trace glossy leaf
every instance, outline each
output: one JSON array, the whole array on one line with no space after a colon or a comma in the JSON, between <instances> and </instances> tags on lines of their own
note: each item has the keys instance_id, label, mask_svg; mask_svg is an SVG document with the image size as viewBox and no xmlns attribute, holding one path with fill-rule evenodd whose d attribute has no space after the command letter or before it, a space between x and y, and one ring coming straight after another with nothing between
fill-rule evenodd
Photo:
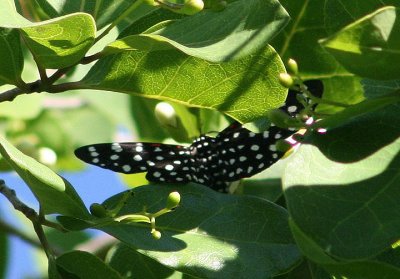
<instances>
[{"instance_id":1,"label":"glossy leaf","mask_svg":"<svg viewBox=\"0 0 400 279\"><path fill-rule=\"evenodd\" d=\"M363 93L359 84L352 74L348 72L319 44L319 40L327 37L330 33L325 27L325 18L330 16L330 11L326 11L327 14L321 14L325 7L325 1L294 1L282 0L281 3L289 13L292 19L282 32L275 37L271 43L285 62L290 58L295 59L298 65L299 73L304 80L319 80L323 82L324 86L324 93L322 97L332 101L341 102L345 104L353 104L363 99ZM318 108L318 112L323 113L329 113L336 112L342 108L324 105Z\"/></svg>"},{"instance_id":2,"label":"glossy leaf","mask_svg":"<svg viewBox=\"0 0 400 279\"><path fill-rule=\"evenodd\" d=\"M353 76L332 76L332 77L323 79L323 83L324 87L323 92L323 100L336 102L345 105L351 105L356 104L364 100L364 92L362 87L360 83L360 78ZM322 104L317 105L316 111L317 113L326 114L331 114L335 113L344 109L344 107L326 104Z\"/></svg>"},{"instance_id":3,"label":"glossy leaf","mask_svg":"<svg viewBox=\"0 0 400 279\"><path fill-rule=\"evenodd\" d=\"M385 6L393 5L394 6L399 5L399 2L396 0L354 0L350 1L332 0L326 0L325 3L324 10L325 26L329 34L332 34L338 31L347 25L364 16L375 11L376 10Z\"/></svg>"},{"instance_id":4,"label":"glossy leaf","mask_svg":"<svg viewBox=\"0 0 400 279\"><path fill-rule=\"evenodd\" d=\"M363 79L361 83L365 92L365 96L368 98L380 97L386 95L393 93L400 90L400 80L381 81L375 80Z\"/></svg>"},{"instance_id":5,"label":"glossy leaf","mask_svg":"<svg viewBox=\"0 0 400 279\"><path fill-rule=\"evenodd\" d=\"M46 236L50 244L51 245L63 251L70 251L74 249L80 245L84 245L90 241L91 240L92 240L90 233L85 231L81 231L75 232L76 231L63 232L53 229L47 229L46 232Z\"/></svg>"},{"instance_id":6,"label":"glossy leaf","mask_svg":"<svg viewBox=\"0 0 400 279\"><path fill-rule=\"evenodd\" d=\"M278 81L278 74L284 70L281 60L272 48L268 48L258 55L253 55L240 60L220 64L207 62L181 53L175 50L151 52L131 51L109 56L97 62L79 86L86 88L117 91L161 100L174 101L185 105L218 110L242 122L247 122L265 116L267 111L281 105L286 97L286 89L281 86Z\"/></svg>"},{"instance_id":7,"label":"glossy leaf","mask_svg":"<svg viewBox=\"0 0 400 279\"><path fill-rule=\"evenodd\" d=\"M56 174L48 168L35 160L19 151L3 138L0 141L0 153L25 182L38 200L44 213L47 214L57 213L79 217L85 216L88 214L82 201L68 181Z\"/></svg>"},{"instance_id":8,"label":"glossy leaf","mask_svg":"<svg viewBox=\"0 0 400 279\"><path fill-rule=\"evenodd\" d=\"M8 263L9 265L9 260L8 260L10 256L9 248L9 239L5 231L1 230L0 233L0 278L6 278Z\"/></svg>"},{"instance_id":9,"label":"glossy leaf","mask_svg":"<svg viewBox=\"0 0 400 279\"><path fill-rule=\"evenodd\" d=\"M285 160L281 159L281 160L274 164L269 168L262 172L249 178L241 180L240 188L240 192L246 195L251 195L266 199L270 201L275 202L282 196L282 180L281 182L282 175L286 166L287 161L290 160L290 156L289 159Z\"/></svg>"},{"instance_id":10,"label":"glossy leaf","mask_svg":"<svg viewBox=\"0 0 400 279\"><path fill-rule=\"evenodd\" d=\"M299 247L305 255L316 263L318 263L320 267L325 269L330 274L340 278L342 277L349 278L361 278L372 279L384 277L385 278L397 278L399 275L400 269L394 266L384 262L376 260L368 260L352 261L340 262L328 256L323 250L323 249L310 239L291 221L291 227L297 243L299 244Z\"/></svg>"},{"instance_id":11,"label":"glossy leaf","mask_svg":"<svg viewBox=\"0 0 400 279\"><path fill-rule=\"evenodd\" d=\"M24 63L20 42L20 38L19 34L16 30L0 28L0 85L5 84L21 85L22 83L21 75Z\"/></svg>"},{"instance_id":12,"label":"glossy leaf","mask_svg":"<svg viewBox=\"0 0 400 279\"><path fill-rule=\"evenodd\" d=\"M399 119L398 113L400 102L400 96L396 95L385 97L368 100L357 105L348 108L334 116L325 119L317 123L315 126L327 128L329 130L325 133L313 133L312 137L305 139L305 142L311 143L315 145L329 158L335 161L344 162L355 162L373 154L380 149L396 140L400 135L400 128L395 124Z\"/></svg>"},{"instance_id":13,"label":"glossy leaf","mask_svg":"<svg viewBox=\"0 0 400 279\"><path fill-rule=\"evenodd\" d=\"M98 2L81 0L68 1L50 0L37 0L36 3L43 11L47 17L53 18L73 13L78 11L90 14L95 18L97 28L101 29L106 26L115 21L120 15L129 10L131 11L127 16L126 14L122 21L117 24L118 29L121 30L133 23L139 18L154 10L156 8L146 4L142 4L135 9L131 9L132 6L137 6L136 1L126 0L111 0Z\"/></svg>"},{"instance_id":14,"label":"glossy leaf","mask_svg":"<svg viewBox=\"0 0 400 279\"><path fill-rule=\"evenodd\" d=\"M171 24L168 24L152 33L128 36L110 44L104 51L108 53L135 49L147 51L148 50L156 50L174 47L187 54L193 56L213 62L230 61L230 60L242 58L259 50L264 48L267 43L278 33L279 33L289 20L289 16L285 10L277 0L240 0L229 3L225 9L217 13L213 11L203 11L191 17L186 17Z\"/></svg>"},{"instance_id":15,"label":"glossy leaf","mask_svg":"<svg viewBox=\"0 0 400 279\"><path fill-rule=\"evenodd\" d=\"M162 239L155 241L151 236L147 229L139 228L135 229L130 226L119 226L111 225L101 228L122 241L135 247L145 249L140 251L174 269L199 277L230 277L234 274L239 277L245 274L252 277L258 274L272 275L286 269L298 260L297 248L291 245L291 238L288 229L284 210L274 204L254 198L229 196L219 194L204 187L189 187L179 190L181 197L181 205L173 212L158 219L156 225L162 233ZM135 195L139 199L130 201L128 205L121 213L132 212L136 207L136 212L144 203L152 206L147 209L152 211L161 206L165 206L165 199L154 204L154 196L155 190L148 186L136 189ZM163 184L162 188L157 188L157 195L166 197L176 187L167 187ZM250 254L258 254L257 261L253 258L250 262ZM271 265L264 265L265 262L275 262ZM281 261L282 254L285 260Z\"/></svg>"},{"instance_id":16,"label":"glossy leaf","mask_svg":"<svg viewBox=\"0 0 400 279\"><path fill-rule=\"evenodd\" d=\"M166 185L156 186L144 186L133 189L133 193L118 215L140 212L145 204L148 212L155 212L164 207L169 193L177 190L181 196L181 203L177 209L156 219L156 227L162 234L161 239L156 240L150 235L150 226L140 223L121 224L116 222L99 224L95 227L104 231L144 254L175 270L199 277L249 277L272 276L288 270L292 266L301 258L296 247L293 243L287 221L287 216L284 209L270 202L256 198L245 196L235 196L220 194L205 187L193 184L170 186ZM85 221L78 220L74 222L72 218L59 217L58 220L65 226L78 229L91 224L95 224L93 219ZM104 203L108 208L112 208L119 196L115 196Z\"/></svg>"},{"instance_id":17,"label":"glossy leaf","mask_svg":"<svg viewBox=\"0 0 400 279\"><path fill-rule=\"evenodd\" d=\"M399 78L400 65L400 24L398 20L400 14L400 10L393 7L385 7L347 26L334 35L321 41L321 44L345 67L351 72L361 76L373 79L381 79L386 80Z\"/></svg>"},{"instance_id":18,"label":"glossy leaf","mask_svg":"<svg viewBox=\"0 0 400 279\"><path fill-rule=\"evenodd\" d=\"M177 271L171 269L150 258L139 253L130 247L126 245L121 243L113 247L108 253L106 261L111 267L117 271L122 275L128 278L157 278L180 279L184 278L188 279L193 278L188 275L184 275Z\"/></svg>"},{"instance_id":19,"label":"glossy leaf","mask_svg":"<svg viewBox=\"0 0 400 279\"><path fill-rule=\"evenodd\" d=\"M326 253L337 258L354 259L362 259L374 255L387 248L398 239L400 207L394 197L400 194L398 186L400 143L400 131L396 124L400 121L398 114L398 105L390 105L373 111L355 118L350 118L341 125L328 130L326 134L312 135L307 141L312 143L315 137L319 139L313 143L318 146L303 144L287 166L284 182L284 190L292 220L300 229Z\"/></svg>"},{"instance_id":20,"label":"glossy leaf","mask_svg":"<svg viewBox=\"0 0 400 279\"><path fill-rule=\"evenodd\" d=\"M36 62L43 68L55 69L64 68L75 64L85 55L94 42L96 30L94 20L90 15L82 13L76 13L46 21L41 22L28 27L24 27L20 30L25 42L35 58Z\"/></svg>"},{"instance_id":21,"label":"glossy leaf","mask_svg":"<svg viewBox=\"0 0 400 279\"><path fill-rule=\"evenodd\" d=\"M281 2L290 15L292 19L284 31L274 38L271 44L274 47L285 62L291 57L297 61L299 68L299 72L303 79L322 79L345 74L346 72L335 60L332 56L328 53L318 44L318 40L324 38L328 35L324 26L324 18L321 14L324 8L324 1L300 1L282 0Z\"/></svg>"},{"instance_id":22,"label":"glossy leaf","mask_svg":"<svg viewBox=\"0 0 400 279\"><path fill-rule=\"evenodd\" d=\"M97 257L87 252L79 251L71 251L73 252L66 253L57 258L56 261L57 269L62 278L75 278L88 279L93 278L106 279L118 279L122 278L117 272L108 266L102 261Z\"/></svg>"},{"instance_id":23,"label":"glossy leaf","mask_svg":"<svg viewBox=\"0 0 400 279\"><path fill-rule=\"evenodd\" d=\"M333 275L338 277L347 278L355 278L372 279L379 278L392 279L396 279L400 277L400 269L383 263L371 260L365 260L367 261L349 263L345 264L335 265L325 265L324 268L329 271Z\"/></svg>"}]
</instances>

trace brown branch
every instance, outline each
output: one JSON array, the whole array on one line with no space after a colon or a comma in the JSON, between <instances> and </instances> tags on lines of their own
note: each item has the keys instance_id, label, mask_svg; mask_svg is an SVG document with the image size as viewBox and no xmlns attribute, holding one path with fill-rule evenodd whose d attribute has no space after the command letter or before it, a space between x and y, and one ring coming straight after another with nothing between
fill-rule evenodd
<instances>
[{"instance_id":1,"label":"brown branch","mask_svg":"<svg viewBox=\"0 0 400 279\"><path fill-rule=\"evenodd\" d=\"M66 231L63 227L58 224L42 218L39 214L37 214L35 210L31 208L18 199L18 198L15 191L6 186L4 180L0 179L0 193L2 194L8 199L15 209L23 213L27 218L33 222L39 223L53 228L61 231L66 232Z\"/></svg>"},{"instance_id":2,"label":"brown branch","mask_svg":"<svg viewBox=\"0 0 400 279\"><path fill-rule=\"evenodd\" d=\"M0 193L4 195L9 201L15 209L23 213L32 223L35 231L40 241L41 246L44 250L48 258L53 258L54 252L50 246L47 240L44 232L42 226L42 224L58 229L62 231L66 230L56 223L54 223L44 219L42 215L37 214L36 211L25 204L16 196L16 192L12 189L6 186L4 180L0 180Z\"/></svg>"},{"instance_id":3,"label":"brown branch","mask_svg":"<svg viewBox=\"0 0 400 279\"><path fill-rule=\"evenodd\" d=\"M17 196L16 197L16 192L12 189L8 188L5 184L4 180L0 180L0 193L2 194L8 199L15 209L23 213L26 217L32 221L36 221L39 220L39 217L35 210L29 207L19 200Z\"/></svg>"},{"instance_id":4,"label":"brown branch","mask_svg":"<svg viewBox=\"0 0 400 279\"><path fill-rule=\"evenodd\" d=\"M17 96L28 93L24 91L19 88L13 88L13 89L0 93L0 102L9 101L13 101Z\"/></svg>"}]
</instances>

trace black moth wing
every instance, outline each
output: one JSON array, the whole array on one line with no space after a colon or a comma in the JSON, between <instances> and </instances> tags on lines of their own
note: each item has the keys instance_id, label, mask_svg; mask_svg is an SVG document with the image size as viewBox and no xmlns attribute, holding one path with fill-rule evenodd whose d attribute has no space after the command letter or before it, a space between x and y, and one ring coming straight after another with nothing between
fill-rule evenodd
<instances>
[{"instance_id":1,"label":"black moth wing","mask_svg":"<svg viewBox=\"0 0 400 279\"><path fill-rule=\"evenodd\" d=\"M150 181L157 182L185 183L192 181L191 173L193 164L191 158L190 152L188 147L179 146L175 146L178 147L174 150L170 149L166 153L162 154L153 153L151 158L154 160L150 162L152 165L148 167L148 171L146 175L146 179ZM172 145L166 145L162 144L159 148L163 149L168 148L175 147Z\"/></svg>"},{"instance_id":2,"label":"black moth wing","mask_svg":"<svg viewBox=\"0 0 400 279\"><path fill-rule=\"evenodd\" d=\"M87 163L117 172L128 174L132 174L149 171L153 173L158 169L165 169L165 166L169 164L174 164L174 161L181 160L189 153L186 147L178 145L170 145L155 143L126 142L124 143L103 143L84 146L75 150L75 155L80 159ZM159 180L151 180L154 181L161 181Z\"/></svg>"},{"instance_id":3,"label":"black moth wing","mask_svg":"<svg viewBox=\"0 0 400 279\"><path fill-rule=\"evenodd\" d=\"M285 154L277 150L276 145L276 140L285 139L294 133L290 131L272 125L268 130L260 133L255 133L247 129L242 127L237 123L233 123L231 126L221 132L217 137L220 169L220 180L231 182L242 178L249 177L262 171L269 167L280 159Z\"/></svg>"}]
</instances>

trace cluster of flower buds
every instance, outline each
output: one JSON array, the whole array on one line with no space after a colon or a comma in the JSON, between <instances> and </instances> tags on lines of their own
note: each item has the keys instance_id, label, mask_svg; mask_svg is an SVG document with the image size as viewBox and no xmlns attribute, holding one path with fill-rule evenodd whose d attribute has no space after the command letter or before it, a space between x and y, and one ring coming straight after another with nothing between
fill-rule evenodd
<instances>
[{"instance_id":1,"label":"cluster of flower buds","mask_svg":"<svg viewBox=\"0 0 400 279\"><path fill-rule=\"evenodd\" d=\"M97 203L93 203L90 207L90 211L92 215L103 219L100 223L106 223L115 221L120 222L125 224L140 223L147 223L151 225L151 235L156 239L161 239L161 232L157 230L155 222L156 218L172 211L179 205L180 201L180 194L177 192L172 192L168 195L166 204L165 208L160 210L155 213L146 212L145 208L140 212L131 214L127 214L119 216L118 215L121 210L126 204L128 199L132 196L133 192L131 191L127 191L113 208L108 208L101 204Z\"/></svg>"}]
</instances>

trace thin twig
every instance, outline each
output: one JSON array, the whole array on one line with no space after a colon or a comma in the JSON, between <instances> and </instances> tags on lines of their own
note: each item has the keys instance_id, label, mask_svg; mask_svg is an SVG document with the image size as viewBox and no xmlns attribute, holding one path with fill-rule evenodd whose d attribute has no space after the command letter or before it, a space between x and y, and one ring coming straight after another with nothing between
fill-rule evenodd
<instances>
[{"instance_id":1,"label":"thin twig","mask_svg":"<svg viewBox=\"0 0 400 279\"><path fill-rule=\"evenodd\" d=\"M50 246L47 240L44 232L42 226L43 223L49 224L52 223L52 227L65 231L60 225L49 221L44 222L44 217L36 213L36 211L25 204L16 196L16 192L5 185L5 181L0 179L0 193L4 195L8 199L15 209L23 213L32 223L35 231L38 236L40 243L46 254L49 259L54 257L54 251Z\"/></svg>"},{"instance_id":2,"label":"thin twig","mask_svg":"<svg viewBox=\"0 0 400 279\"><path fill-rule=\"evenodd\" d=\"M49 77L48 80L49 85L51 85L58 80L73 68L78 64L88 64L92 62L101 58L102 54L101 52L88 56L84 57L77 63L68 67L57 70L54 74Z\"/></svg>"},{"instance_id":3,"label":"thin twig","mask_svg":"<svg viewBox=\"0 0 400 279\"><path fill-rule=\"evenodd\" d=\"M0 180L0 193L2 194L8 199L15 209L21 212L29 219L33 221L37 221L39 217L35 211L35 210L29 207L21 201L20 201L16 195L16 192L12 189L8 188L5 184L4 180Z\"/></svg>"},{"instance_id":4,"label":"thin twig","mask_svg":"<svg viewBox=\"0 0 400 279\"><path fill-rule=\"evenodd\" d=\"M58 224L42 218L37 214L35 210L31 208L18 199L14 190L6 186L4 180L0 180L0 193L2 194L8 199L15 209L21 212L29 219L33 222L36 222L58 230L64 232L66 232L65 228Z\"/></svg>"},{"instance_id":5,"label":"thin twig","mask_svg":"<svg viewBox=\"0 0 400 279\"><path fill-rule=\"evenodd\" d=\"M49 77L48 80L49 85L53 84L55 82L63 76L75 66L74 64L73 66L71 66L57 70L54 74Z\"/></svg>"},{"instance_id":6,"label":"thin twig","mask_svg":"<svg viewBox=\"0 0 400 279\"><path fill-rule=\"evenodd\" d=\"M17 88L13 88L13 89L0 93L0 102L8 101L12 101L19 95L25 94L28 92L21 90L23 89Z\"/></svg>"},{"instance_id":7,"label":"thin twig","mask_svg":"<svg viewBox=\"0 0 400 279\"><path fill-rule=\"evenodd\" d=\"M41 243L27 235L23 233L15 227L8 224L2 220L0 218L0 231L2 231L8 234L13 235L19 238L33 246L37 248L42 248Z\"/></svg>"},{"instance_id":8,"label":"thin twig","mask_svg":"<svg viewBox=\"0 0 400 279\"><path fill-rule=\"evenodd\" d=\"M37 81L31 83L25 84L24 88L19 87L0 93L0 102L8 101L12 101L18 96L24 94L28 94L36 92L42 92L41 88L42 84L41 80L37 80Z\"/></svg>"}]
</instances>

